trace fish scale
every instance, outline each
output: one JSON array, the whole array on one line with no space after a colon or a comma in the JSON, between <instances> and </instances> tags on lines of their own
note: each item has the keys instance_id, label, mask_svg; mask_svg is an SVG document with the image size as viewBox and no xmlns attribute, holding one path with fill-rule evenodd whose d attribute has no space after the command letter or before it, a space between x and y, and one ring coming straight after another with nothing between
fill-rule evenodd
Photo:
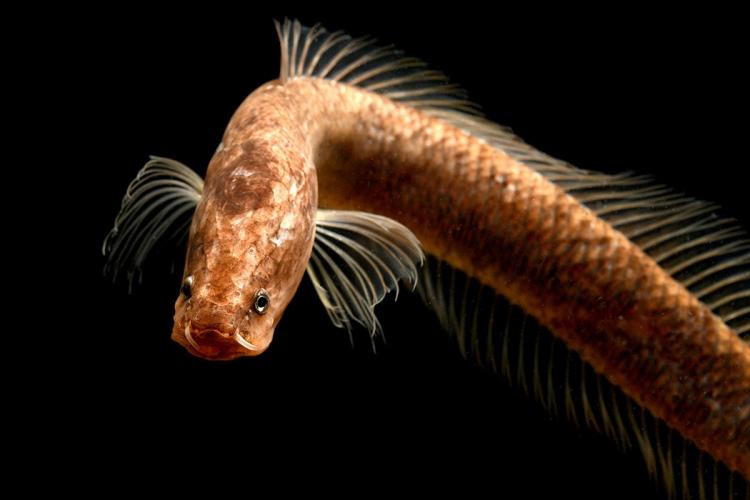
<instances>
[{"instance_id":1,"label":"fish scale","mask_svg":"<svg viewBox=\"0 0 750 500\"><path fill-rule=\"evenodd\" d=\"M177 301L173 337L194 354L217 360L259 354L268 347L276 324L306 271L334 324L349 330L358 322L375 335L381 331L373 307L403 279L414 286L423 249L431 258L422 273L419 292L447 329L456 335L461 352L491 366L548 408L609 435L622 447L638 446L651 476L661 476L667 493L697 491L700 497L747 490L747 483L731 472L727 485L718 485L719 461L750 479L750 344L742 340L750 330L750 238L731 220L717 216L713 205L691 199L633 174L606 175L579 169L535 150L505 128L486 120L460 89L418 61L367 40L287 21L277 26L282 45L281 78L259 88L242 103L230 122L203 184L183 165L164 159L151 160L131 186L104 249L115 272L127 267L131 277L155 243L180 221L169 210L195 208L183 291ZM697 455L695 475L688 466L690 442L713 458L713 476L703 474L704 452ZM216 318L209 345L201 337L201 318ZM262 313L249 304L262 291L265 300ZM286 219L284 238L275 237ZM275 188L257 180L263 174ZM564 402L555 391L561 381ZM206 272L205 258L215 271Z\"/></svg>"},{"instance_id":2,"label":"fish scale","mask_svg":"<svg viewBox=\"0 0 750 500\"><path fill-rule=\"evenodd\" d=\"M338 103L337 122L368 120L370 135L341 133L330 140L342 142L337 155L330 155L317 164L321 204L329 208L373 211L394 218L414 231L427 253L443 259L521 307L582 355L595 369L668 424L745 475L750 475L750 427L746 412L750 411L750 348L718 318L634 244L574 198L536 172L486 144L445 123L429 123L432 118L413 116L421 113L378 96L351 96L337 90L340 85L322 80L293 79L286 84L287 92L299 92L301 102L314 98ZM420 170L419 176L410 176L422 192L437 193L424 199L420 196L412 197L406 205L387 188L390 177L406 179L399 169ZM481 235L465 222L484 214L497 223L487 224ZM503 182L496 185L481 181L483 165L490 165ZM444 198L440 210L432 210L431 197ZM324 127L325 120L309 111L308 119ZM387 135L397 138L385 145L379 138ZM365 91L351 88L352 95ZM477 205L485 195L489 201ZM709 400L694 395L711 395ZM395 155L400 161L387 161Z\"/></svg>"}]
</instances>

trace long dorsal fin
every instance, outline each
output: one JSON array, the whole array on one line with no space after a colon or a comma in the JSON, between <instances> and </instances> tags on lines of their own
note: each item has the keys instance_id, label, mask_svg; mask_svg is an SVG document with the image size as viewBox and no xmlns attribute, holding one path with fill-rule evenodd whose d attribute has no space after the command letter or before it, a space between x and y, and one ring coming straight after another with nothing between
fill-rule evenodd
<instances>
[{"instance_id":1,"label":"long dorsal fin","mask_svg":"<svg viewBox=\"0 0 750 500\"><path fill-rule=\"evenodd\" d=\"M580 169L536 150L505 127L496 124L483 117L477 106L467 99L466 93L440 72L429 70L426 64L389 46L380 46L371 38L353 38L341 32L331 33L319 26L308 28L295 21L285 20L283 24L276 23L281 45L281 81L296 78L325 78L372 91L446 121L510 155L555 183L640 246L677 280L681 282L744 339L750 342L750 237L733 219L719 217L716 205L694 200L642 176L627 173L611 175Z\"/></svg>"}]
</instances>

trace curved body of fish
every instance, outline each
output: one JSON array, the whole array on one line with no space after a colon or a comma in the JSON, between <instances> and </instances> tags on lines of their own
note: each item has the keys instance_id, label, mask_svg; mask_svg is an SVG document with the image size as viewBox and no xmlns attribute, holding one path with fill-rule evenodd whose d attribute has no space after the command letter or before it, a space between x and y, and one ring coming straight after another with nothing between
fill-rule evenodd
<instances>
[{"instance_id":1,"label":"curved body of fish","mask_svg":"<svg viewBox=\"0 0 750 500\"><path fill-rule=\"evenodd\" d=\"M473 116L448 85L401 87L411 79L430 82L431 72L389 78L403 81L378 80L377 49L367 52L367 43L334 38L322 31L288 24L282 30L282 77L255 90L236 111L208 168L191 225L183 291L177 301L173 338L194 354L215 360L262 353L272 341L273 331L308 267L324 303L340 326L349 326L352 319L376 330L370 310L397 278L413 278L411 266L422 259L414 236L424 251L509 300L553 333L612 384L696 446L750 479L750 347L732 327L636 242L639 227L652 223L651 241L665 241L680 227L679 213L703 214L700 206L627 177L593 175L540 155L505 131ZM723 268L748 264L745 233L716 223L722 237L740 238L713 252L729 252ZM665 230L659 233L658 220L641 215L645 222L607 219L604 215L613 206L625 217L641 203L664 207ZM699 223L700 237L706 238L713 222ZM380 244L379 250L365 250L364 239ZM729 298L746 299L744 288ZM684 242L664 250L692 248ZM356 269L360 270L336 275L336 268ZM316 217L318 207L335 210ZM603 203L597 206L596 189L601 189ZM438 90L448 97L430 100ZM410 68L407 61L394 68ZM346 294L360 295L354 302Z\"/></svg>"}]
</instances>

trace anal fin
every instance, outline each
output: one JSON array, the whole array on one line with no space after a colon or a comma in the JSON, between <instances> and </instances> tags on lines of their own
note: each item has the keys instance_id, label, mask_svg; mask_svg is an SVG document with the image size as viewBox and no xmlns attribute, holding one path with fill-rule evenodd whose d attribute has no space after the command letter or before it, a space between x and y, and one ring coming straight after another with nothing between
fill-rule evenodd
<instances>
[{"instance_id":1,"label":"anal fin","mask_svg":"<svg viewBox=\"0 0 750 500\"><path fill-rule=\"evenodd\" d=\"M669 498L730 498L736 500L749 498L747 481L704 453L632 400L584 361L531 317L492 290L441 261L430 257L422 270L417 290L423 300L436 314L442 326L454 337L463 356L501 375L512 387L517 387L537 401L550 413L563 415L576 426L586 427L609 436L623 451L636 450L642 457L649 475L660 484Z\"/></svg>"}]
</instances>

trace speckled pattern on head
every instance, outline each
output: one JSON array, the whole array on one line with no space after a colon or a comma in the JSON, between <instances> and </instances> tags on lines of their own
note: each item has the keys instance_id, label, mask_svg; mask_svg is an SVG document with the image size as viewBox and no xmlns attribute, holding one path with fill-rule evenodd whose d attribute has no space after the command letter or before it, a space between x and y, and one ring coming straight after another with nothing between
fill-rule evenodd
<instances>
[{"instance_id":1,"label":"speckled pattern on head","mask_svg":"<svg viewBox=\"0 0 750 500\"><path fill-rule=\"evenodd\" d=\"M193 217L184 276L192 276L192 290L189 298L182 294L177 299L172 338L194 354L210 359L231 359L241 356L261 354L270 345L275 327L301 281L312 249L317 198L316 178L307 139L300 128L288 125L298 120L293 111L269 102L259 102L253 96L237 112L209 166L201 200ZM268 311L261 315L252 309L255 294L262 289L266 290L269 298ZM265 89L270 90L279 86L270 83Z\"/></svg>"}]
</instances>

